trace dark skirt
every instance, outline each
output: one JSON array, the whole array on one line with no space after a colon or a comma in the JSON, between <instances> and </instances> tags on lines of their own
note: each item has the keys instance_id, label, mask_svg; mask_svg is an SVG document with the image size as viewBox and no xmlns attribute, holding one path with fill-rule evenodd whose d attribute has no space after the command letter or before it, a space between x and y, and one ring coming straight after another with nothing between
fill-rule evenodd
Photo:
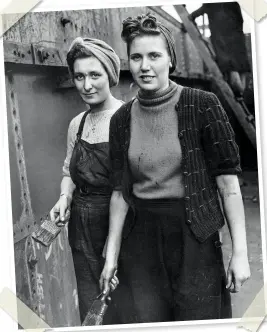
<instances>
[{"instance_id":1,"label":"dark skirt","mask_svg":"<svg viewBox=\"0 0 267 332\"><path fill-rule=\"evenodd\" d=\"M71 209L71 216L69 224L69 243L72 250L73 260L76 277L79 302L80 317L82 323L96 296L100 293L99 284L99 280L104 264L104 259L102 253L108 232L110 195L97 194L83 195L75 193ZM118 324L119 322L114 305L111 303L104 318L104 324Z\"/></svg>"},{"instance_id":2,"label":"dark skirt","mask_svg":"<svg viewBox=\"0 0 267 332\"><path fill-rule=\"evenodd\" d=\"M184 200L144 201L135 199L136 213L135 225L127 238L123 241L121 249L121 259L119 269L119 277L121 282L128 290L127 298L121 299L128 307L129 316L125 318L126 322L139 323L152 322L196 320L231 318L231 307L230 294L226 287L226 279L222 256L221 246L218 231L203 243L198 242L186 223Z\"/></svg>"}]
</instances>

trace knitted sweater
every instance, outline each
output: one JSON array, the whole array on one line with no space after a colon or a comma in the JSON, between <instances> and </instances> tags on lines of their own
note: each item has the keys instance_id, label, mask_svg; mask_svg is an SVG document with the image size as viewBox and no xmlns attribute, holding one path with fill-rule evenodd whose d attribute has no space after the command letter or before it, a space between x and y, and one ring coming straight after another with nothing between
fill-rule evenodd
<instances>
[{"instance_id":1,"label":"knitted sweater","mask_svg":"<svg viewBox=\"0 0 267 332\"><path fill-rule=\"evenodd\" d=\"M217 192L216 177L223 174L237 174L241 173L239 151L234 139L234 134L227 116L218 99L214 94L200 90L184 87L181 93L179 101L175 107L178 115L178 136L180 140L182 149L182 168L185 193L184 199L187 219L187 223L198 240L202 242L224 225L224 218L220 206ZM112 182L114 190L122 191L124 199L130 207L124 226L123 237L127 236L134 224L134 207L132 194L133 182L128 160L128 153L130 138L131 108L132 101L125 104L112 116L110 124L110 154L112 170Z\"/></svg>"},{"instance_id":2,"label":"knitted sweater","mask_svg":"<svg viewBox=\"0 0 267 332\"><path fill-rule=\"evenodd\" d=\"M134 180L133 187L133 193L137 198L146 199L181 198L184 194L184 187L182 181L181 162L182 158L181 147L177 132L178 128L177 115L175 110L175 106L179 99L182 87L171 81L170 85L165 91L151 95L143 94L139 93L137 98L132 105L131 114L131 136L128 154L130 168L132 172Z\"/></svg>"}]
</instances>

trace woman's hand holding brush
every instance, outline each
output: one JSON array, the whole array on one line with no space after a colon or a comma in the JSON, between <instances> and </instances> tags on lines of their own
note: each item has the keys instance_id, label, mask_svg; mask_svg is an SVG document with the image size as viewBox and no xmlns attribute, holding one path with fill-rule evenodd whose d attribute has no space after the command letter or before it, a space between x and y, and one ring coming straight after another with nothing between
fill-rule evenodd
<instances>
[{"instance_id":1,"label":"woman's hand holding brush","mask_svg":"<svg viewBox=\"0 0 267 332\"><path fill-rule=\"evenodd\" d=\"M71 200L66 194L61 194L59 199L50 212L50 217L51 221L55 222L59 226L64 225L66 221L67 220L68 220L70 213L69 209Z\"/></svg>"}]
</instances>

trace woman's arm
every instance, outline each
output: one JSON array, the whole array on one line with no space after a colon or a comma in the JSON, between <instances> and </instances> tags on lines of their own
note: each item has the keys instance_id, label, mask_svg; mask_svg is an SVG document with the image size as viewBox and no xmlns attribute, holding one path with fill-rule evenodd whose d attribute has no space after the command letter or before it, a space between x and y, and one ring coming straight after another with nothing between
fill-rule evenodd
<instances>
[{"instance_id":1,"label":"woman's arm","mask_svg":"<svg viewBox=\"0 0 267 332\"><path fill-rule=\"evenodd\" d=\"M201 7L189 14L189 18L193 20L194 20L198 17L205 14L205 11L204 6L201 6Z\"/></svg>"},{"instance_id":2,"label":"woman's arm","mask_svg":"<svg viewBox=\"0 0 267 332\"><path fill-rule=\"evenodd\" d=\"M110 205L110 216L109 231L107 249L106 257L106 261L111 264L117 264L120 249L121 241L122 231L129 206L125 201L122 195L122 191L113 191L111 198Z\"/></svg>"},{"instance_id":3,"label":"woman's arm","mask_svg":"<svg viewBox=\"0 0 267 332\"><path fill-rule=\"evenodd\" d=\"M123 115L126 110L124 104L112 117L110 122L109 141L109 154L111 165L110 181L113 188L113 191L110 202L109 221L109 232L107 240L106 251L104 254L106 259L104 267L99 280L100 289L105 292L109 292L109 283L117 268L118 258L121 244L122 232L127 212L129 207L128 203L124 199L122 194L123 186L124 160L124 147L125 139L123 135Z\"/></svg>"},{"instance_id":4,"label":"woman's arm","mask_svg":"<svg viewBox=\"0 0 267 332\"><path fill-rule=\"evenodd\" d=\"M117 268L118 258L121 244L122 232L126 216L128 211L129 205L125 201L122 195L122 191L113 191L111 198L110 204L109 231L107 243L106 255L106 259L103 271L102 271L100 279L100 289L105 292L109 292L110 280L114 275Z\"/></svg>"},{"instance_id":5,"label":"woman's arm","mask_svg":"<svg viewBox=\"0 0 267 332\"><path fill-rule=\"evenodd\" d=\"M73 192L76 186L75 185L70 177L71 176L63 176L63 178L61 182L61 193L59 199L50 212L50 217L52 221L55 221L58 215L60 216L60 221L65 221L66 214L67 210L70 206L72 199Z\"/></svg>"},{"instance_id":6,"label":"woman's arm","mask_svg":"<svg viewBox=\"0 0 267 332\"><path fill-rule=\"evenodd\" d=\"M225 216L229 229L232 241L232 255L227 274L227 288L229 288L231 292L238 292L243 284L250 276L250 269L248 261L246 235L245 218L243 202L237 175L221 175L216 177L216 180L222 203Z\"/></svg>"},{"instance_id":7,"label":"woman's arm","mask_svg":"<svg viewBox=\"0 0 267 332\"><path fill-rule=\"evenodd\" d=\"M227 287L232 292L238 292L242 283L250 276L250 271L248 262L245 223L244 208L237 175L241 173L239 150L235 140L235 136L227 115L217 97L210 93L203 95L204 105L201 110L202 128L202 140L206 163L210 176L216 179L217 185L222 201L222 205L232 239L232 257L228 267L227 278Z\"/></svg>"},{"instance_id":8,"label":"woman's arm","mask_svg":"<svg viewBox=\"0 0 267 332\"><path fill-rule=\"evenodd\" d=\"M71 121L68 129L67 140L67 152L63 167L63 176L60 187L60 195L59 199L50 212L50 217L52 221L55 221L59 214L60 220L64 222L66 215L67 210L70 206L72 199L72 195L75 188L76 187L72 180L70 176L69 167L70 162L73 150L75 143L75 137L77 130L77 117Z\"/></svg>"},{"instance_id":9,"label":"woman's arm","mask_svg":"<svg viewBox=\"0 0 267 332\"><path fill-rule=\"evenodd\" d=\"M63 176L60 187L61 189L61 195L65 195L69 198L70 202L72 200L72 196L74 189L75 191L76 186L73 182L70 176Z\"/></svg>"}]
</instances>

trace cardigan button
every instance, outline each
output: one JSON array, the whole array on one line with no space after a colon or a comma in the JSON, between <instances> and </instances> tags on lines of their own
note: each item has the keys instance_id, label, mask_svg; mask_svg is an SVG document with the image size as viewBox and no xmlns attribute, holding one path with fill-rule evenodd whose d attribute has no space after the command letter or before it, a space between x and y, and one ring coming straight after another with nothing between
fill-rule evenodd
<instances>
[{"instance_id":1,"label":"cardigan button","mask_svg":"<svg viewBox=\"0 0 267 332\"><path fill-rule=\"evenodd\" d=\"M185 171L182 173L186 176L189 174L187 173L189 172Z\"/></svg>"},{"instance_id":2,"label":"cardigan button","mask_svg":"<svg viewBox=\"0 0 267 332\"><path fill-rule=\"evenodd\" d=\"M178 136L180 139L183 138L183 134L184 133L180 132L179 131Z\"/></svg>"},{"instance_id":3,"label":"cardigan button","mask_svg":"<svg viewBox=\"0 0 267 332\"><path fill-rule=\"evenodd\" d=\"M218 240L219 241L215 241L215 243L214 243L216 248L218 248L222 246L222 242Z\"/></svg>"},{"instance_id":4,"label":"cardigan button","mask_svg":"<svg viewBox=\"0 0 267 332\"><path fill-rule=\"evenodd\" d=\"M190 224L193 222L191 220L187 220L187 224L191 225Z\"/></svg>"},{"instance_id":5,"label":"cardigan button","mask_svg":"<svg viewBox=\"0 0 267 332\"><path fill-rule=\"evenodd\" d=\"M185 199L183 200L189 201L191 199L189 198L191 197L187 196L183 198Z\"/></svg>"}]
</instances>

